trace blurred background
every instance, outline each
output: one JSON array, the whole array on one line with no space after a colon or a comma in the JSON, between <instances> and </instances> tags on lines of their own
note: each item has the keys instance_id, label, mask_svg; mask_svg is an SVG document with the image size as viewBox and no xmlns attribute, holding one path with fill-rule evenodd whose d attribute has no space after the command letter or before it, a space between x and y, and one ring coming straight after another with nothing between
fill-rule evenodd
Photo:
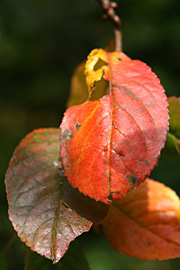
<instances>
[{"instance_id":1,"label":"blurred background","mask_svg":"<svg viewBox=\"0 0 180 270\"><path fill-rule=\"evenodd\" d=\"M14 149L25 135L34 129L42 127L59 127L69 93L71 76L75 68L89 53L94 48L104 47L113 37L112 24L101 19L102 10L96 0L16 0L0 0L0 7L0 250L6 243L14 230L8 218L6 196L4 184L4 176ZM123 22L123 44L124 52L134 59L139 59L147 63L159 77L165 89L168 96L175 95L180 97L180 0L118 0L119 6L118 12ZM103 236L99 237L92 233L82 235L79 239L92 270L112 270L125 269L129 270L144 269L162 270L180 269L180 259L158 262L143 261L120 254L112 249ZM180 166L161 157L159 164L152 174L153 179L162 181L174 189L180 194ZM23 269L25 244L16 237L7 252L7 269ZM0 254L0 263L3 264L3 259Z\"/></svg>"}]
</instances>

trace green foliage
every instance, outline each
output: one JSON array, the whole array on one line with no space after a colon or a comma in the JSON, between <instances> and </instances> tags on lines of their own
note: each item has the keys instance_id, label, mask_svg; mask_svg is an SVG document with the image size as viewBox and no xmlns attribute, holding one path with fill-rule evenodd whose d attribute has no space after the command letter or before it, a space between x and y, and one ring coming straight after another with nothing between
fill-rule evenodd
<instances>
[{"instance_id":1,"label":"green foliage","mask_svg":"<svg viewBox=\"0 0 180 270\"><path fill-rule=\"evenodd\" d=\"M166 144L165 148L163 152L164 156L171 160L176 162L176 163L180 164L180 98L172 97L171 96L168 100L169 104L169 112L170 118L169 122L170 128L168 135Z\"/></svg>"}]
</instances>

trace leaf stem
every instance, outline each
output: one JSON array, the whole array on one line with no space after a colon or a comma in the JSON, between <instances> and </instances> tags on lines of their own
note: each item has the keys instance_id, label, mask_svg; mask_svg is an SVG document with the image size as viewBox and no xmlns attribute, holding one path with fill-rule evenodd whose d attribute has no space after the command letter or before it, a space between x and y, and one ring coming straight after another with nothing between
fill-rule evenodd
<instances>
[{"instance_id":1,"label":"leaf stem","mask_svg":"<svg viewBox=\"0 0 180 270\"><path fill-rule=\"evenodd\" d=\"M114 30L115 46L115 51L122 50L122 34L120 30L121 21L119 17L116 13L115 10L118 6L119 5L115 2L111 2L108 0L96 0L99 2L103 9L104 10L103 19L111 19L111 20L113 24Z\"/></svg>"}]
</instances>

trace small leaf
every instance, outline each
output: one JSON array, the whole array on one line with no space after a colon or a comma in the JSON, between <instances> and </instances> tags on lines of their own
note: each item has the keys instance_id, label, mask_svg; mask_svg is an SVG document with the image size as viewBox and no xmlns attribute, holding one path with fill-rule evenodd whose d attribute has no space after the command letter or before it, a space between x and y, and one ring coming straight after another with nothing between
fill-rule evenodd
<instances>
[{"instance_id":1,"label":"small leaf","mask_svg":"<svg viewBox=\"0 0 180 270\"><path fill-rule=\"evenodd\" d=\"M31 247L31 249L52 260L57 263L67 250L70 242L84 232L90 229L92 222L78 215L75 211L68 207L62 199L63 179L56 167L59 154L59 129L48 128L36 130L29 134L24 138L16 149L10 162L5 181L9 206L9 217L14 227L22 241L25 241L26 245Z\"/></svg>"},{"instance_id":2,"label":"small leaf","mask_svg":"<svg viewBox=\"0 0 180 270\"><path fill-rule=\"evenodd\" d=\"M164 147L168 128L168 105L164 90L156 76L147 65L137 60L132 60L127 56L121 52L107 53L104 51L108 60L108 66L100 68L100 72L104 71L104 79L109 80L110 93L99 100L93 101L88 101L80 105L69 108L65 113L61 126L61 149L60 154L66 175L70 183L84 194L108 204L111 199L119 199L126 195L127 191L136 186L145 179L156 165L162 148ZM88 64L91 68L86 67L86 73L91 71L97 61L98 55L98 50L94 50L88 59ZM97 80L99 80L99 74L93 72L92 77L89 77L88 84L90 95ZM99 58L102 58L102 49L99 53ZM106 60L104 54L102 59ZM95 61L92 59L95 54Z\"/></svg>"},{"instance_id":3,"label":"small leaf","mask_svg":"<svg viewBox=\"0 0 180 270\"><path fill-rule=\"evenodd\" d=\"M174 97L170 97L169 99L168 97L169 107L169 112L170 118L169 122L170 126L170 133L177 137L179 140L180 138L180 97L178 98Z\"/></svg>"},{"instance_id":4,"label":"small leaf","mask_svg":"<svg viewBox=\"0 0 180 270\"><path fill-rule=\"evenodd\" d=\"M169 125L170 130L168 133L167 139L165 147L162 152L164 156L173 161L179 164L180 164L180 98L173 97L169 97L171 98L168 98L169 106L169 110L170 118L169 122L170 126Z\"/></svg>"},{"instance_id":5,"label":"small leaf","mask_svg":"<svg viewBox=\"0 0 180 270\"><path fill-rule=\"evenodd\" d=\"M161 183L148 179L135 190L133 190L126 195L126 197L120 200L114 201L110 208L109 213L101 224L105 235L115 249L130 256L134 256L142 259L153 260L157 259L161 260L180 257L180 201L175 192Z\"/></svg>"},{"instance_id":6,"label":"small leaf","mask_svg":"<svg viewBox=\"0 0 180 270\"><path fill-rule=\"evenodd\" d=\"M180 140L175 137L174 135L169 132L168 133L167 140L165 146L165 147L162 152L163 156L179 164L180 164Z\"/></svg>"},{"instance_id":7,"label":"small leaf","mask_svg":"<svg viewBox=\"0 0 180 270\"><path fill-rule=\"evenodd\" d=\"M87 261L82 251L80 246L77 241L73 241L70 245L70 246L67 252L61 260L60 262L59 262L55 265L51 262L45 258L34 252L33 252L28 248L26 249L25 270L41 270L39 269L48 270L75 270L80 270L78 269L85 270L89 270L88 262Z\"/></svg>"}]
</instances>

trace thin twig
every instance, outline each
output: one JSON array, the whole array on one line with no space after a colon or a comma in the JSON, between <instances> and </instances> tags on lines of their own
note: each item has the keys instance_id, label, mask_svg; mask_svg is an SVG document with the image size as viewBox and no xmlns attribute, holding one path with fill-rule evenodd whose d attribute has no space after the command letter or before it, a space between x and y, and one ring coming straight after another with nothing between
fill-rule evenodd
<instances>
[{"instance_id":1,"label":"thin twig","mask_svg":"<svg viewBox=\"0 0 180 270\"><path fill-rule=\"evenodd\" d=\"M121 21L118 15L116 14L114 9L118 7L118 4L114 2L110 2L109 0L97 0L101 5L104 11L103 18L106 19L110 18L113 23L114 28L115 46L115 51L122 50L122 34L120 30Z\"/></svg>"},{"instance_id":2,"label":"thin twig","mask_svg":"<svg viewBox=\"0 0 180 270\"><path fill-rule=\"evenodd\" d=\"M13 231L10 236L6 243L5 244L0 250L0 252L6 252L6 251L9 247L13 241L15 236L15 231Z\"/></svg>"}]
</instances>

